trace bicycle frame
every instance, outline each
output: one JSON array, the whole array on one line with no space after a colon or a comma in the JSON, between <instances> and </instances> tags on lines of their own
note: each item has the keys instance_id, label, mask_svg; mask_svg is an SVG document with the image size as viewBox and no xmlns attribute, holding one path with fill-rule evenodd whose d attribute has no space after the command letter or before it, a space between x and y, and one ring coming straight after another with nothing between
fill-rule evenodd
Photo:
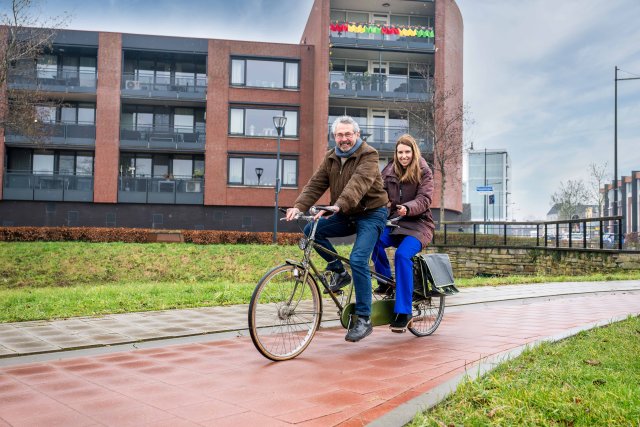
<instances>
[{"instance_id":1,"label":"bicycle frame","mask_svg":"<svg viewBox=\"0 0 640 427\"><path fill-rule=\"evenodd\" d=\"M317 249L325 253L338 259L344 263L350 266L350 260L326 248L315 242L315 236L319 220L312 220L313 222L311 233L308 237L304 237L305 241L303 258L301 262L290 260L286 260L287 264L300 266L304 270L303 284L307 279L310 268L313 272L314 277L318 279L329 295L338 309L341 317L345 307L337 298L335 293L329 290L329 286L323 274L321 274L311 259L312 250ZM371 277L376 279L379 283L383 283L395 287L395 280L379 273L370 267L370 271ZM353 285L351 285L349 297L347 301L351 301L351 294L353 291ZM302 216L301 218L308 219L309 217Z\"/></svg>"}]
</instances>

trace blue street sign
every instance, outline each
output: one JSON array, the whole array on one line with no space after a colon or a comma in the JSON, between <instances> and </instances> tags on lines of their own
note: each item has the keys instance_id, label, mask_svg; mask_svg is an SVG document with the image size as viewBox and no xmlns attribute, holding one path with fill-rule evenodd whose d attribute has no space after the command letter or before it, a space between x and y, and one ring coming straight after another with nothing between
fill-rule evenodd
<instances>
[{"instance_id":1,"label":"blue street sign","mask_svg":"<svg viewBox=\"0 0 640 427\"><path fill-rule=\"evenodd\" d=\"M479 192L492 192L494 191L492 186L478 186L477 188L476 186L476 191Z\"/></svg>"}]
</instances>

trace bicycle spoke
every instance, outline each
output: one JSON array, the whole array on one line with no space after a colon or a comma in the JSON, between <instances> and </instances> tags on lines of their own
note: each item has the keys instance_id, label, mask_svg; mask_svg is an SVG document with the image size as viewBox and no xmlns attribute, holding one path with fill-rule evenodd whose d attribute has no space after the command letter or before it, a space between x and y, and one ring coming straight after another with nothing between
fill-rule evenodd
<instances>
[{"instance_id":1,"label":"bicycle spoke","mask_svg":"<svg viewBox=\"0 0 640 427\"><path fill-rule=\"evenodd\" d=\"M310 277L304 284L301 280L302 272L296 266L284 265L273 270L263 277L256 288L250 304L249 319L251 337L258 350L266 357L273 360L284 360L292 358L301 353L309 343L319 325L321 312L321 303L317 288Z\"/></svg>"}]
</instances>

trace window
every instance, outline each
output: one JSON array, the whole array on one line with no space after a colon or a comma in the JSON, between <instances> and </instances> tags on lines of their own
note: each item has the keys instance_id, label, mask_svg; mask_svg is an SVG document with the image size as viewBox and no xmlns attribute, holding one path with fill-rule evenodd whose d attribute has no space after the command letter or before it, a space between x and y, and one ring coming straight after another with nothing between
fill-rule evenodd
<instances>
[{"instance_id":1,"label":"window","mask_svg":"<svg viewBox=\"0 0 640 427\"><path fill-rule=\"evenodd\" d=\"M273 123L273 117L284 115L287 119L284 131L284 137L298 137L298 111L290 110L258 109L254 109L238 107L232 107L230 110L230 119L229 134L234 135L256 136L263 137L265 136L274 137L278 135Z\"/></svg>"},{"instance_id":2,"label":"window","mask_svg":"<svg viewBox=\"0 0 640 427\"><path fill-rule=\"evenodd\" d=\"M195 177L202 177L204 174L204 157L201 155L177 155L157 154L153 155L149 154L121 153L119 172L121 176L138 177L147 177L164 178L172 175L176 179L191 179Z\"/></svg>"},{"instance_id":3,"label":"window","mask_svg":"<svg viewBox=\"0 0 640 427\"><path fill-rule=\"evenodd\" d=\"M339 106L329 106L329 132L331 132L331 126L335 120L337 118L344 115L348 115L352 117L359 125L361 129L367 126L367 108L355 108Z\"/></svg>"},{"instance_id":4,"label":"window","mask_svg":"<svg viewBox=\"0 0 640 427\"><path fill-rule=\"evenodd\" d=\"M39 152L33 154L33 174L54 174L54 154L51 152Z\"/></svg>"},{"instance_id":5,"label":"window","mask_svg":"<svg viewBox=\"0 0 640 427\"><path fill-rule=\"evenodd\" d=\"M136 81L155 90L167 90L190 91L194 88L201 88L207 86L205 55L176 54L172 55L161 55L145 52L124 51L123 84L128 80Z\"/></svg>"},{"instance_id":6,"label":"window","mask_svg":"<svg viewBox=\"0 0 640 427\"><path fill-rule=\"evenodd\" d=\"M148 106L136 105L123 105L121 116L121 128L125 129L143 131L153 129L166 132L173 131L177 133L192 133L196 131L204 132L205 125L204 118L205 113L204 109L196 108Z\"/></svg>"},{"instance_id":7,"label":"window","mask_svg":"<svg viewBox=\"0 0 640 427\"><path fill-rule=\"evenodd\" d=\"M46 123L80 124L89 125L95 125L95 104L87 103L80 103L66 102L63 106L58 107L52 106L36 106L36 113L39 120Z\"/></svg>"},{"instance_id":8,"label":"window","mask_svg":"<svg viewBox=\"0 0 640 427\"><path fill-rule=\"evenodd\" d=\"M93 163L94 157L93 152L59 151L47 150L16 149L12 148L7 151L9 171L20 172L29 172L35 174L84 175L89 176L93 176Z\"/></svg>"},{"instance_id":9,"label":"window","mask_svg":"<svg viewBox=\"0 0 640 427\"><path fill-rule=\"evenodd\" d=\"M84 87L95 87L96 81L96 63L97 61L95 56L83 56L77 52L75 54L63 53L61 49L60 51L43 55L36 60L36 67L37 77L41 79L61 79L74 85L78 85Z\"/></svg>"},{"instance_id":10,"label":"window","mask_svg":"<svg viewBox=\"0 0 640 427\"><path fill-rule=\"evenodd\" d=\"M231 85L236 86L256 87L265 88L291 88L295 89L299 88L299 61L259 59L232 58L231 63Z\"/></svg>"},{"instance_id":11,"label":"window","mask_svg":"<svg viewBox=\"0 0 640 427\"><path fill-rule=\"evenodd\" d=\"M233 185L275 187L276 167L276 157L229 157L228 180L228 184ZM297 186L297 159L287 158L281 158L280 173L282 187L293 187Z\"/></svg>"},{"instance_id":12,"label":"window","mask_svg":"<svg viewBox=\"0 0 640 427\"><path fill-rule=\"evenodd\" d=\"M53 79L57 78L58 73L57 72L57 56L53 55L43 55L37 59L36 69L37 71L37 77L41 79Z\"/></svg>"}]
</instances>

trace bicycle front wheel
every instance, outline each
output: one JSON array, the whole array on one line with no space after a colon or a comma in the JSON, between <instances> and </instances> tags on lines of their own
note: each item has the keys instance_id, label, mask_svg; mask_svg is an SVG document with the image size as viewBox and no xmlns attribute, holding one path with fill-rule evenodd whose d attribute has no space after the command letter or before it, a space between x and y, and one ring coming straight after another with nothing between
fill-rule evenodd
<instances>
[{"instance_id":1,"label":"bicycle front wheel","mask_svg":"<svg viewBox=\"0 0 640 427\"><path fill-rule=\"evenodd\" d=\"M433 295L413 302L413 313L412 324L408 329L415 335L419 337L431 335L438 327L444 315L445 303L445 297L442 295Z\"/></svg>"},{"instance_id":2,"label":"bicycle front wheel","mask_svg":"<svg viewBox=\"0 0 640 427\"><path fill-rule=\"evenodd\" d=\"M322 304L317 285L311 275L307 275L307 280L303 282L304 270L297 266L287 264L276 267L270 271L260 280L253 293L249 306L248 319L250 335L255 346L262 355L271 360L278 361L291 359L302 353L309 344L319 326L321 319Z\"/></svg>"}]
</instances>

